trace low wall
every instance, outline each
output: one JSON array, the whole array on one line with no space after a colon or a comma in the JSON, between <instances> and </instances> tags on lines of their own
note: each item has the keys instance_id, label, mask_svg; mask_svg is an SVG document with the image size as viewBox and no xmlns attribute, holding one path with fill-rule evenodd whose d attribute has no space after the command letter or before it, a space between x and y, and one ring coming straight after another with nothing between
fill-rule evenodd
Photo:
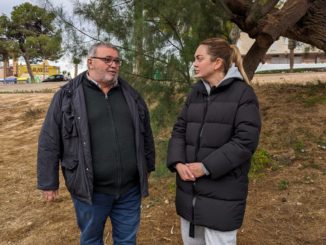
<instances>
[{"instance_id":1,"label":"low wall","mask_svg":"<svg viewBox=\"0 0 326 245\"><path fill-rule=\"evenodd\" d=\"M267 74L256 74L253 79L251 83L261 85L264 84L297 84L304 85L314 83L312 84L322 83L326 83L326 72L305 72L301 73L289 73Z\"/></svg>"}]
</instances>

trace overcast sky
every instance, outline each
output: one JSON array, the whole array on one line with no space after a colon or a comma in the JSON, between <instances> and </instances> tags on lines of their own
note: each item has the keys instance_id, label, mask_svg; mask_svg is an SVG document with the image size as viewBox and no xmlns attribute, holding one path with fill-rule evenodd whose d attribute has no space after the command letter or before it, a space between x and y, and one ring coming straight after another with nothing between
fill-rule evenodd
<instances>
[{"instance_id":1,"label":"overcast sky","mask_svg":"<svg viewBox=\"0 0 326 245\"><path fill-rule=\"evenodd\" d=\"M10 15L12 11L14 6L17 6L25 2L29 2L33 4L37 5L38 0L0 0L0 15L5 14L9 16L11 16Z\"/></svg>"},{"instance_id":2,"label":"overcast sky","mask_svg":"<svg viewBox=\"0 0 326 245\"><path fill-rule=\"evenodd\" d=\"M3 14L10 16L11 11L12 11L14 6L17 6L25 2L29 2L35 5L39 5L39 3L44 2L41 0L0 0L0 15ZM74 0L52 0L51 2L56 6L58 6L64 4L65 6L65 11L72 11L72 8Z\"/></svg>"},{"instance_id":3,"label":"overcast sky","mask_svg":"<svg viewBox=\"0 0 326 245\"><path fill-rule=\"evenodd\" d=\"M10 16L10 14L13 9L13 7L19 5L24 2L29 2L33 3L32 0L28 0L24 1L20 0L0 0L0 15L5 14L9 16Z\"/></svg>"}]
</instances>

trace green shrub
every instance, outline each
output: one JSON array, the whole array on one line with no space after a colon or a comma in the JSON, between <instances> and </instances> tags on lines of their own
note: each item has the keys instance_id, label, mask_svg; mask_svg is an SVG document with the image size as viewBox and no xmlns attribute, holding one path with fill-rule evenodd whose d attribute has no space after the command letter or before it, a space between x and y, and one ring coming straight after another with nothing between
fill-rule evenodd
<instances>
[{"instance_id":1,"label":"green shrub","mask_svg":"<svg viewBox=\"0 0 326 245\"><path fill-rule=\"evenodd\" d=\"M154 177L158 177L158 178L167 176L170 174L171 174L167 167L166 166L166 159L167 153L168 141L167 139L165 140L156 140L155 144L156 146L156 168L154 173L153 174Z\"/></svg>"},{"instance_id":2,"label":"green shrub","mask_svg":"<svg viewBox=\"0 0 326 245\"><path fill-rule=\"evenodd\" d=\"M258 175L265 169L270 166L272 160L270 154L266 151L262 149L257 149L255 153L252 158L251 162L251 166L249 174L249 177L254 177Z\"/></svg>"},{"instance_id":3,"label":"green shrub","mask_svg":"<svg viewBox=\"0 0 326 245\"><path fill-rule=\"evenodd\" d=\"M303 142L297 140L297 141L294 142L292 146L292 147L296 154L304 153L305 149L304 151L305 146Z\"/></svg>"},{"instance_id":4,"label":"green shrub","mask_svg":"<svg viewBox=\"0 0 326 245\"><path fill-rule=\"evenodd\" d=\"M41 117L44 112L45 111L39 108L33 109L34 108L29 108L28 110L24 112L23 117L26 120L33 120L41 118Z\"/></svg>"},{"instance_id":5,"label":"green shrub","mask_svg":"<svg viewBox=\"0 0 326 245\"><path fill-rule=\"evenodd\" d=\"M296 93L293 93L289 94L288 101L292 101L296 102L301 103L306 107L312 107L319 104L325 104L326 102L326 97L324 92L326 87L325 84L320 83L316 85L308 85L303 88L305 89L299 89L300 87L298 86L293 88L295 92Z\"/></svg>"},{"instance_id":6,"label":"green shrub","mask_svg":"<svg viewBox=\"0 0 326 245\"><path fill-rule=\"evenodd\" d=\"M284 190L288 189L289 183L287 180L281 180L280 182L279 180L278 187L279 190Z\"/></svg>"}]
</instances>

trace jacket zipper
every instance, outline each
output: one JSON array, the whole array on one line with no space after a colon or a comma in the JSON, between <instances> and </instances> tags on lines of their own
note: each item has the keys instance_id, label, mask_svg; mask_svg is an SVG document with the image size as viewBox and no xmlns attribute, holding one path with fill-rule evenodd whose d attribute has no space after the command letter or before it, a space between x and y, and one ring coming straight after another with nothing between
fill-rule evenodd
<instances>
[{"instance_id":1,"label":"jacket zipper","mask_svg":"<svg viewBox=\"0 0 326 245\"><path fill-rule=\"evenodd\" d=\"M196 161L198 161L198 157L197 156L199 151L201 138L203 130L203 127L205 120L208 108L208 104L210 100L210 96L208 94L205 98L205 102L204 113L201 123L200 130L197 138L196 147L195 153ZM190 223L189 232L189 236L194 238L195 236L195 224L194 220L195 216L195 208L197 197L196 191L195 190L196 184L196 180L195 180L192 185L193 185L192 192L193 190L192 209L192 218Z\"/></svg>"},{"instance_id":2,"label":"jacket zipper","mask_svg":"<svg viewBox=\"0 0 326 245\"><path fill-rule=\"evenodd\" d=\"M111 107L108 94L106 94L105 97L106 101L107 99L109 110L110 115L111 113L111 118L113 126L113 130L115 142L117 142L115 150L115 158L117 166L118 171L117 172L117 181L118 193L120 193L121 184L122 180L121 177L121 173L122 169L120 161L121 159L120 153L118 145L118 138L114 120L113 117L112 107Z\"/></svg>"},{"instance_id":3,"label":"jacket zipper","mask_svg":"<svg viewBox=\"0 0 326 245\"><path fill-rule=\"evenodd\" d=\"M190 237L194 238L195 236L195 224L194 220L195 212L195 208L197 197L195 190L196 182L195 180L192 185L193 192L192 207L191 220L189 228L189 237Z\"/></svg>"}]
</instances>

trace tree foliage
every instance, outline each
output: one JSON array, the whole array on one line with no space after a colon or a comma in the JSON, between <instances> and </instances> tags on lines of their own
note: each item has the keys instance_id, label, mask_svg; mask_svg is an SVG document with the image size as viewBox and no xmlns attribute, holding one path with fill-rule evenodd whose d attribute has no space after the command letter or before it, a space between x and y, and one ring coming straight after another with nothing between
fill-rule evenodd
<instances>
[{"instance_id":1,"label":"tree foliage","mask_svg":"<svg viewBox=\"0 0 326 245\"><path fill-rule=\"evenodd\" d=\"M56 29L53 23L55 16L53 13L49 12L44 9L26 2L20 5L15 7L11 14L11 18L10 19L3 15L1 17L1 22L5 25L2 25L3 31L4 41L14 43L18 49L19 53L25 60L30 77L34 81L33 73L30 64L46 59L51 60L56 60L60 58L61 54L61 31Z\"/></svg>"},{"instance_id":2,"label":"tree foliage","mask_svg":"<svg viewBox=\"0 0 326 245\"><path fill-rule=\"evenodd\" d=\"M157 39L149 43L156 47L158 43L163 46L159 48L159 56L168 60L167 69L167 74L173 74L172 80L175 78L189 82L191 79L190 69L192 64L194 52L199 42L208 37L213 36L223 36L228 39L228 33L231 26L218 16L218 12L214 13L210 10L214 6L209 2L200 0L190 4L185 0L168 0L166 1L155 0L148 1L143 5L146 10L146 19L149 30L148 34L152 37L154 32ZM173 66L178 68L173 71Z\"/></svg>"},{"instance_id":3,"label":"tree foliage","mask_svg":"<svg viewBox=\"0 0 326 245\"><path fill-rule=\"evenodd\" d=\"M204 0L200 0L190 3L185 0L129 0L124 1L112 0L94 0L88 3L79 2L74 9L74 13L93 23L97 32L94 39L109 41L120 47L123 58L123 65L120 70L124 77L131 82L141 91L152 106L151 111L154 129L162 128L166 125L170 126L172 117L162 116L166 114L176 114L184 98L175 98L176 94L187 91L192 80L191 71L195 49L201 40L214 36L221 36L228 39L229 33L233 26L232 22L224 21L220 11L211 11L216 6L211 2Z\"/></svg>"},{"instance_id":4,"label":"tree foliage","mask_svg":"<svg viewBox=\"0 0 326 245\"><path fill-rule=\"evenodd\" d=\"M9 40L6 38L6 34L8 30L8 27L10 23L10 21L7 16L3 15L1 16L0 17L0 55L3 57L0 57L4 60L8 59L10 57L17 57L18 55L17 51L17 46L13 41Z\"/></svg>"},{"instance_id":5,"label":"tree foliage","mask_svg":"<svg viewBox=\"0 0 326 245\"><path fill-rule=\"evenodd\" d=\"M93 22L99 30L97 39L108 40L121 46L123 53L125 59L123 69L126 74L132 74L150 79L175 81L188 84L191 80L191 74L190 74L194 51L199 41L210 36L224 36L227 38L232 25L219 17L218 12L212 12L211 9L215 5L208 1L200 0L190 4L185 0L168 0L164 1L156 0L138 0L121 2L116 0L95 0L90 3L78 3L75 13Z\"/></svg>"},{"instance_id":6,"label":"tree foliage","mask_svg":"<svg viewBox=\"0 0 326 245\"><path fill-rule=\"evenodd\" d=\"M4 79L7 75L7 71L10 57L14 57L14 58L18 57L17 49L17 45L12 41L8 40L5 38L5 34L7 30L7 27L9 23L9 19L4 15L0 17L0 61L3 61L3 71Z\"/></svg>"}]
</instances>

